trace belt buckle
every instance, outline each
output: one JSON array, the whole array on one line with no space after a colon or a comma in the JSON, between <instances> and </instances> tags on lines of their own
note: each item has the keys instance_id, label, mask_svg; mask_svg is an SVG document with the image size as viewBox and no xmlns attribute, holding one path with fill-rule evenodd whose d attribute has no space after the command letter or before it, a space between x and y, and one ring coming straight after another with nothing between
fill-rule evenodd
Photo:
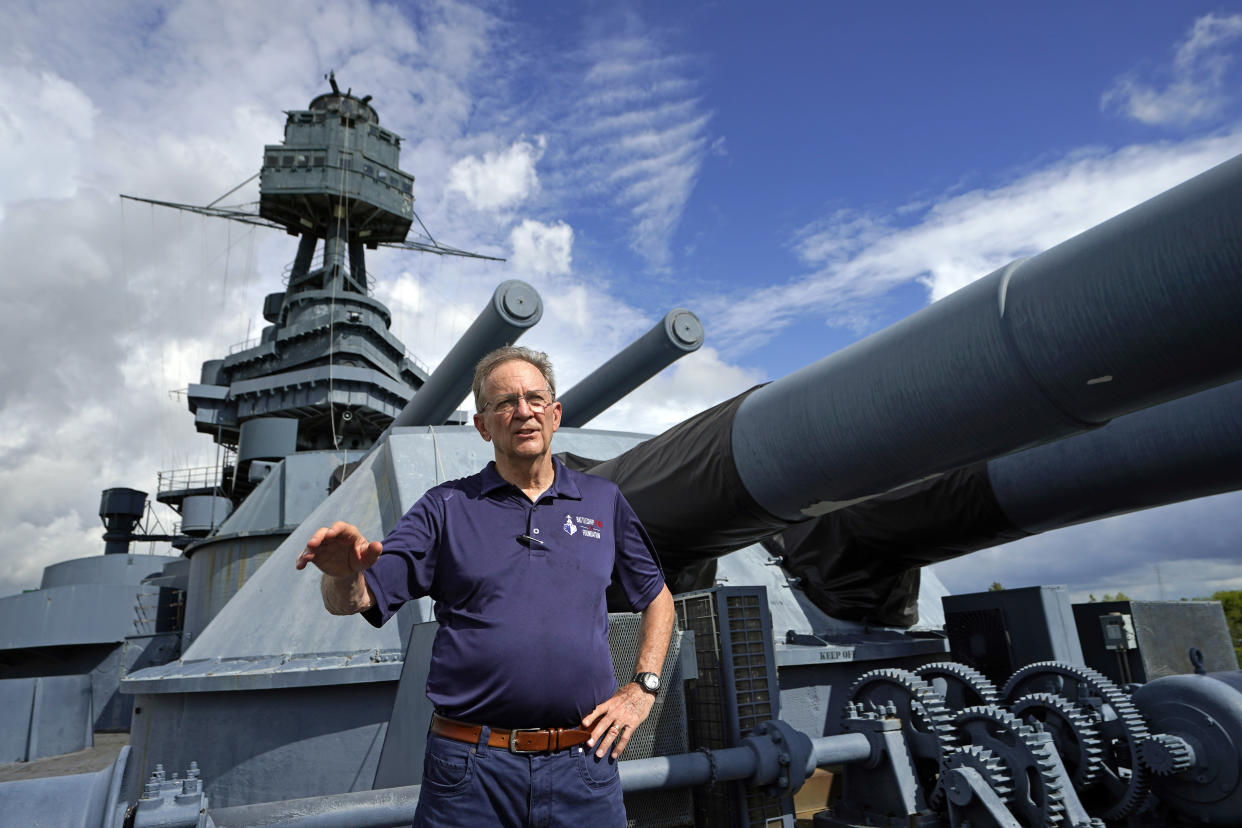
<instances>
[{"instance_id":1,"label":"belt buckle","mask_svg":"<svg viewBox=\"0 0 1242 828\"><path fill-rule=\"evenodd\" d=\"M543 728L514 728L510 730L508 749L512 754L532 754L545 752L546 749L531 749L527 750L519 749L516 745L516 737L518 733L525 732L539 732Z\"/></svg>"}]
</instances>

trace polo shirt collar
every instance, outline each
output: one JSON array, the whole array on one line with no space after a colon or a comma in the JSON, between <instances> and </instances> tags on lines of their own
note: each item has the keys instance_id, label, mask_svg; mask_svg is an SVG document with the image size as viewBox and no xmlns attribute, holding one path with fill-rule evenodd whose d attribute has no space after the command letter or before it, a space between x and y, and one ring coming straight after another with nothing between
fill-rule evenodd
<instances>
[{"instance_id":1,"label":"polo shirt collar","mask_svg":"<svg viewBox=\"0 0 1242 828\"><path fill-rule=\"evenodd\" d=\"M582 500L581 492L564 465L558 458L553 457L554 479L553 484L540 496L564 497L577 500ZM486 495L505 487L515 487L500 475L493 460L488 463L481 472L481 494Z\"/></svg>"}]
</instances>

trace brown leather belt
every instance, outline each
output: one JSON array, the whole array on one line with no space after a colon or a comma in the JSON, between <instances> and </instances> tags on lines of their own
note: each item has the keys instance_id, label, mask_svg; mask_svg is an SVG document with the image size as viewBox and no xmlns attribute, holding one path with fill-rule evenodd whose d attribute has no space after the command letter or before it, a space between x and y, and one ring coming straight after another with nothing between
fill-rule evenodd
<instances>
[{"instance_id":1,"label":"brown leather belt","mask_svg":"<svg viewBox=\"0 0 1242 828\"><path fill-rule=\"evenodd\" d=\"M491 728L488 739L488 746L502 748L518 754L552 752L583 744L590 738L591 731L579 728L551 728L547 729L529 728L507 729ZM433 714L430 730L434 734L466 743L477 743L483 726L465 723Z\"/></svg>"}]
</instances>

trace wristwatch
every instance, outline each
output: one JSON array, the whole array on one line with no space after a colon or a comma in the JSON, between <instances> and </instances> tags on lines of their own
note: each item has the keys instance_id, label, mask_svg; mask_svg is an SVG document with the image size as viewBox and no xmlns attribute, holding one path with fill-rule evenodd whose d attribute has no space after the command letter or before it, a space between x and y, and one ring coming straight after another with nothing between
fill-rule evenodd
<instances>
[{"instance_id":1,"label":"wristwatch","mask_svg":"<svg viewBox=\"0 0 1242 828\"><path fill-rule=\"evenodd\" d=\"M641 672L634 675L631 681L638 684L643 690L653 695L657 695L661 687L660 677L656 673L650 672Z\"/></svg>"}]
</instances>

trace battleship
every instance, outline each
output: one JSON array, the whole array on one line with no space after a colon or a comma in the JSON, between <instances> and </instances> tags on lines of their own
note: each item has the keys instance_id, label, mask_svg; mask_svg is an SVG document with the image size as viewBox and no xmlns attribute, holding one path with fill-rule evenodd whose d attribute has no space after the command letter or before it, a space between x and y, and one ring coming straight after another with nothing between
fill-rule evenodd
<instances>
[{"instance_id":1,"label":"battleship","mask_svg":"<svg viewBox=\"0 0 1242 828\"><path fill-rule=\"evenodd\" d=\"M1242 677L1219 603L1125 601L1074 605L1059 585L950 596L925 565L1068 525L1242 487L1242 223L1241 156L1038 255L1015 262L862 341L693 416L658 436L587 428L594 417L705 340L695 313L678 307L560 398L566 415L556 445L568 465L616 481L649 530L676 600L678 624L663 671L667 687L620 765L631 826L1133 826L1242 824ZM4 824L60 826L408 826L418 799L429 706L423 694L435 620L428 598L410 603L383 629L323 612L316 578L296 572L292 562L315 527L346 518L377 538L431 485L474 472L490 458L460 406L476 359L539 323L544 301L530 284L501 279L488 304L433 372L409 358L366 269L366 251L385 245L436 255L479 256L434 240L414 211L414 177L399 167L401 137L382 126L370 98L341 91L335 81L304 110L288 111L283 141L263 148L258 211L153 202L284 231L298 240L284 289L265 297L260 341L204 364L186 397L195 428L220 448L216 467L159 473L154 497L181 515L175 532L149 522L146 492L121 487L101 493L104 553L48 566L39 589L0 600L0 763L28 762L90 748L97 734L126 734L116 757L103 770L0 781ZM610 639L619 680L627 680L637 644L637 618L611 614ZM136 554L135 542L168 544L165 554Z\"/></svg>"}]
</instances>

